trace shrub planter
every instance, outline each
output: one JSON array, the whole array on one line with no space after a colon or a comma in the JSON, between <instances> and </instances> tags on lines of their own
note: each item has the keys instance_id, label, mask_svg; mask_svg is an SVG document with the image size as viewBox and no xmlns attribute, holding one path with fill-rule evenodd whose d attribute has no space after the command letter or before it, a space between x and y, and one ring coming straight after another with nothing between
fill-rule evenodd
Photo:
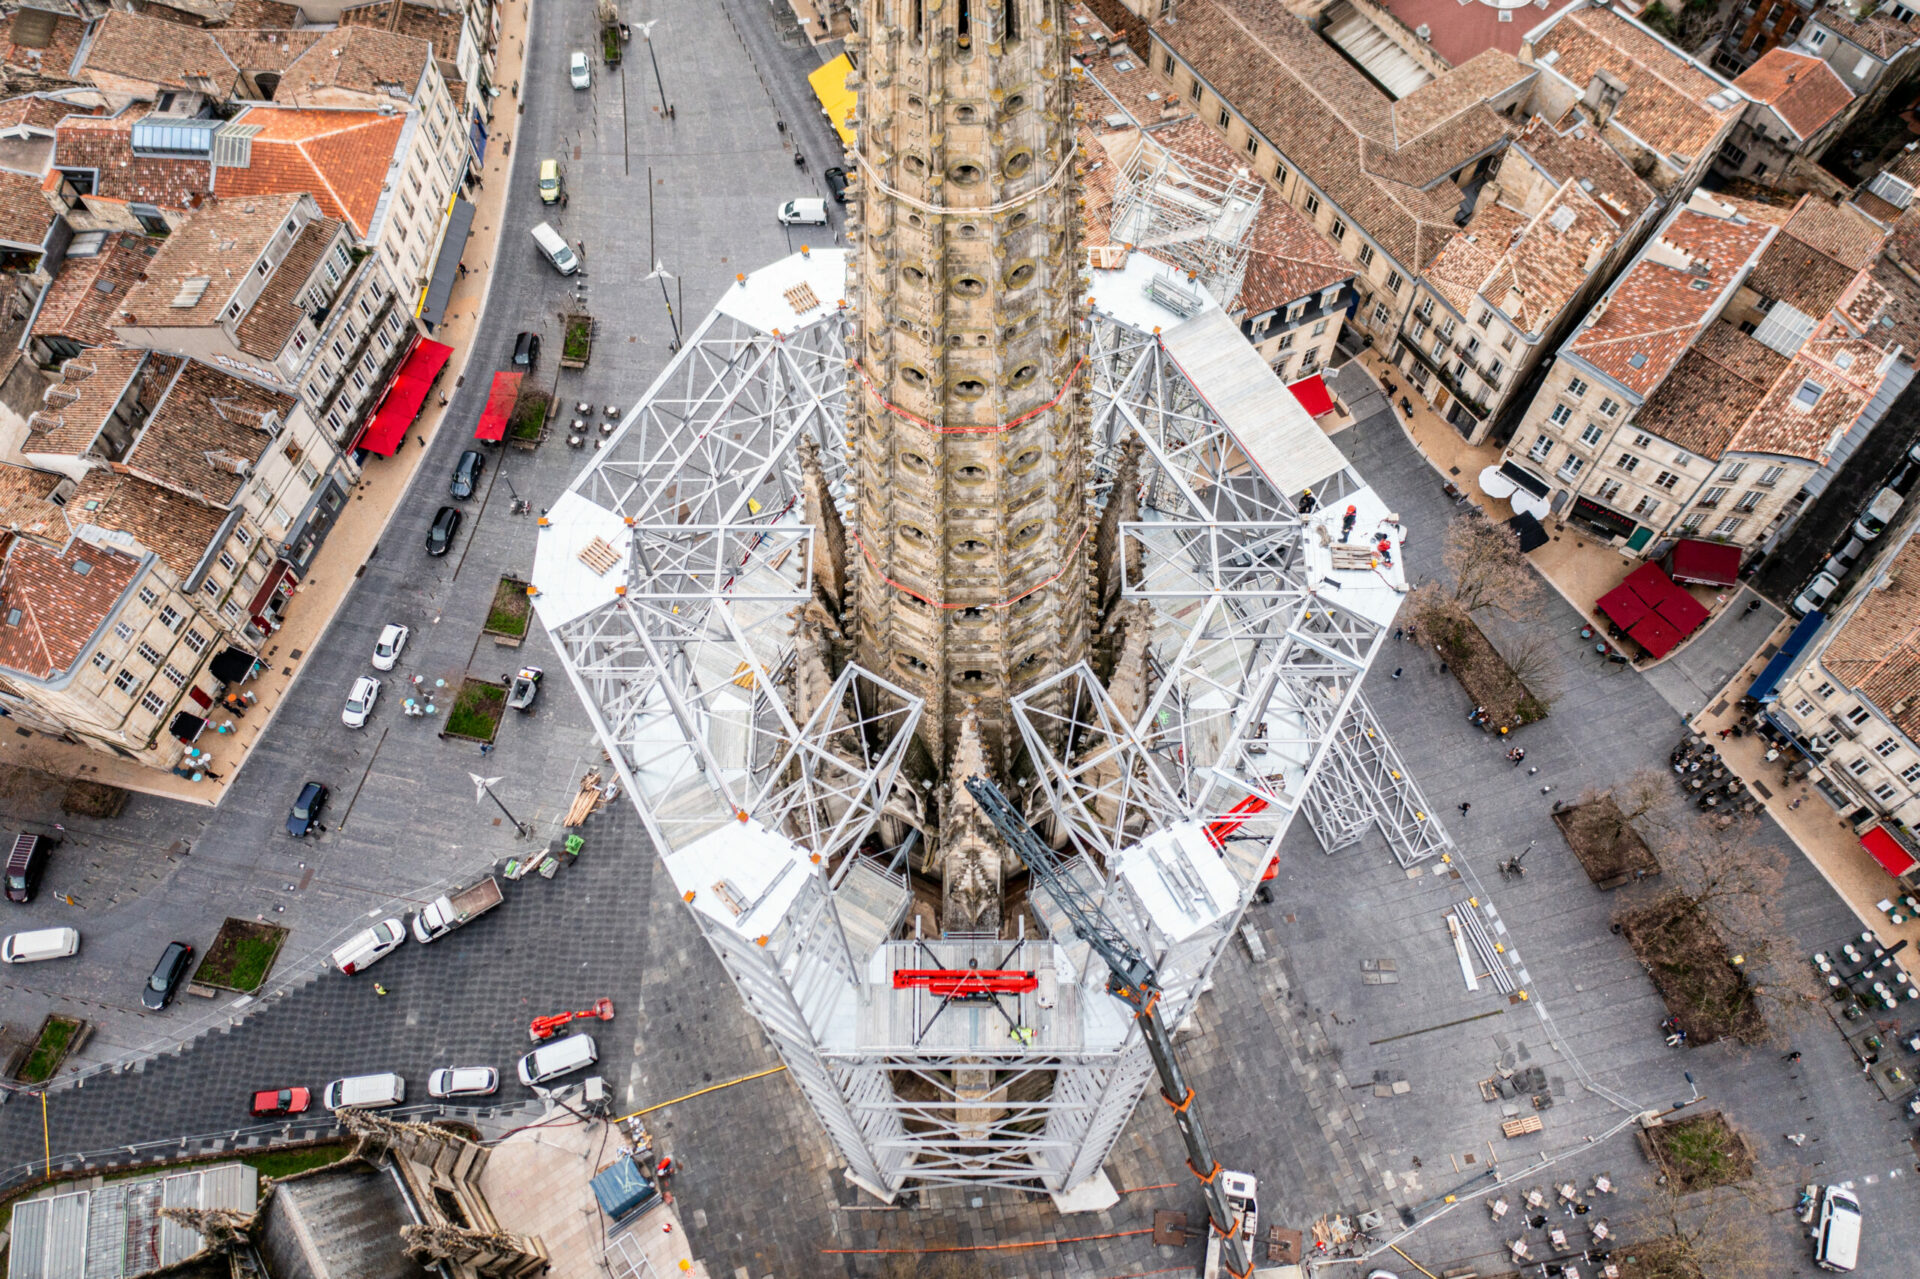
<instances>
[{"instance_id":1,"label":"shrub planter","mask_svg":"<svg viewBox=\"0 0 1920 1279\"><path fill-rule=\"evenodd\" d=\"M1669 1012L1676 1017L1694 1045L1705 1045L1727 1036L1749 1045L1764 1041L1766 1025L1744 972L1731 963L1729 949L1702 908L1678 893L1669 893L1616 917L1636 957L1645 965Z\"/></svg>"},{"instance_id":2,"label":"shrub planter","mask_svg":"<svg viewBox=\"0 0 1920 1279\"><path fill-rule=\"evenodd\" d=\"M55 1075L67 1055L84 1040L87 1022L53 1013L43 1023L34 1046L19 1068L16 1079L24 1083L44 1083Z\"/></svg>"},{"instance_id":3,"label":"shrub planter","mask_svg":"<svg viewBox=\"0 0 1920 1279\"><path fill-rule=\"evenodd\" d=\"M589 362L594 334L594 320L589 314L567 314L563 318L563 339L559 366L564 369L584 369Z\"/></svg>"},{"instance_id":4,"label":"shrub planter","mask_svg":"<svg viewBox=\"0 0 1920 1279\"><path fill-rule=\"evenodd\" d=\"M450 707L442 737L453 737L480 742L492 742L497 734L499 724L505 708L506 690L499 685L469 678L463 681Z\"/></svg>"},{"instance_id":5,"label":"shrub planter","mask_svg":"<svg viewBox=\"0 0 1920 1279\"><path fill-rule=\"evenodd\" d=\"M1754 1155L1745 1138L1718 1111L1706 1111L1641 1130L1642 1148L1682 1193L1706 1190L1750 1179L1755 1167Z\"/></svg>"},{"instance_id":6,"label":"shrub planter","mask_svg":"<svg viewBox=\"0 0 1920 1279\"><path fill-rule=\"evenodd\" d=\"M66 814L106 819L118 817L127 803L128 792L120 788L97 782L77 780L68 783L62 796L61 807Z\"/></svg>"},{"instance_id":7,"label":"shrub planter","mask_svg":"<svg viewBox=\"0 0 1920 1279\"><path fill-rule=\"evenodd\" d=\"M1593 884L1604 890L1615 889L1635 879L1659 875L1661 864L1621 811L1610 794L1588 803L1555 808L1553 819Z\"/></svg>"},{"instance_id":8,"label":"shrub planter","mask_svg":"<svg viewBox=\"0 0 1920 1279\"><path fill-rule=\"evenodd\" d=\"M533 389L524 389L521 394L509 422L506 435L507 442L514 447L525 450L536 449L544 438L552 404L550 397L544 392Z\"/></svg>"},{"instance_id":9,"label":"shrub planter","mask_svg":"<svg viewBox=\"0 0 1920 1279\"><path fill-rule=\"evenodd\" d=\"M228 917L192 977L194 984L251 994L264 984L288 931L275 925Z\"/></svg>"},{"instance_id":10,"label":"shrub planter","mask_svg":"<svg viewBox=\"0 0 1920 1279\"><path fill-rule=\"evenodd\" d=\"M1456 610L1429 608L1416 618L1420 635L1438 645L1447 666L1477 706L1485 707L1492 727L1518 727L1546 718L1547 706L1528 689L1472 619Z\"/></svg>"},{"instance_id":11,"label":"shrub planter","mask_svg":"<svg viewBox=\"0 0 1920 1279\"><path fill-rule=\"evenodd\" d=\"M504 576L499 580L482 633L493 636L495 644L504 647L520 647L529 629L532 609L530 599L527 594L528 584L520 580Z\"/></svg>"}]
</instances>

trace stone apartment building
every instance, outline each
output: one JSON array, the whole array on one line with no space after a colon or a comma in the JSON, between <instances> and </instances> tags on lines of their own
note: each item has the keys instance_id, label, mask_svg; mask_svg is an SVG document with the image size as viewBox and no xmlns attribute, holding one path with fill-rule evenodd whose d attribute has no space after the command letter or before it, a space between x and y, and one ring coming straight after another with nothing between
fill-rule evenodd
<instances>
[{"instance_id":1,"label":"stone apartment building","mask_svg":"<svg viewBox=\"0 0 1920 1279\"><path fill-rule=\"evenodd\" d=\"M1842 80L1855 98L1854 114L1877 111L1887 98L1920 67L1920 25L1915 24L1916 9L1901 3L1886 3L1867 11L1868 6L1833 0L1812 12L1791 48L1795 51L1824 60Z\"/></svg>"},{"instance_id":2,"label":"stone apartment building","mask_svg":"<svg viewBox=\"0 0 1920 1279\"><path fill-rule=\"evenodd\" d=\"M1630 554L1656 558L1679 538L1711 539L1754 551L1797 516L1806 487L1873 403L1899 352L1893 326L1883 324L1891 299L1871 278L1884 231L1851 207L1806 196L1791 210L1700 193L1672 213L1560 351L1507 450L1509 470L1527 474L1558 516Z\"/></svg>"},{"instance_id":3,"label":"stone apartment building","mask_svg":"<svg viewBox=\"0 0 1920 1279\"><path fill-rule=\"evenodd\" d=\"M1830 179L1808 170L1853 116L1854 93L1827 61L1791 49L1775 47L1754 62L1733 83L1751 102L1716 156L1715 170L1722 175L1774 186L1817 188L1832 184Z\"/></svg>"},{"instance_id":4,"label":"stone apartment building","mask_svg":"<svg viewBox=\"0 0 1920 1279\"><path fill-rule=\"evenodd\" d=\"M148 261L143 279L129 288L111 324L118 342L200 359L279 392L298 393L337 445L350 447L352 430L383 386L385 377L407 348L413 329L383 255L353 250L347 223L322 215L314 198L304 193L209 200Z\"/></svg>"},{"instance_id":5,"label":"stone apartment building","mask_svg":"<svg viewBox=\"0 0 1920 1279\"><path fill-rule=\"evenodd\" d=\"M240 678L291 597L298 575L344 505L341 453L295 398L276 394L205 364L147 351L102 349L70 357L14 454L23 463L0 466L7 545L0 581L0 704L24 726L159 767L172 767L213 706L223 683Z\"/></svg>"}]
</instances>

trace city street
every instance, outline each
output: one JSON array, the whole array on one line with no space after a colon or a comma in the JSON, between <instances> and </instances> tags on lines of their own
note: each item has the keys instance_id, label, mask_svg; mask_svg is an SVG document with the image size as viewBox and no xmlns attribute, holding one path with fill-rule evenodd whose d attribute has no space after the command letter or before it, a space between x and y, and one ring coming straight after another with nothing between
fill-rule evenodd
<instances>
[{"instance_id":1,"label":"city street","mask_svg":"<svg viewBox=\"0 0 1920 1279\"><path fill-rule=\"evenodd\" d=\"M778 1064L658 864L626 798L588 821L580 860L554 877L510 883L501 909L426 948L410 941L365 976L324 972L321 957L340 937L549 840L599 746L543 635L506 650L480 634L498 578L530 570L535 517L508 513L513 495L544 507L582 465L563 437L576 404L631 406L666 363L677 322L695 325L735 275L837 231L780 227L776 203L814 193L839 147L808 93L804 75L834 53L783 34L764 0L634 0L624 61L579 92L566 87L568 52L596 48L591 8L536 2L519 115L501 97L495 134L510 133L515 176L497 253L469 249L468 267L492 273L479 348L410 495L224 803L215 811L136 796L119 820L73 827L40 899L12 914L14 928L75 924L86 938L78 960L11 970L0 984L0 1021L29 1034L49 1011L71 1011L99 1027L42 1116L37 1097L0 1094L0 1189L36 1176L44 1140L59 1171L250 1147L276 1134L248 1127L248 1092L371 1071L401 1071L417 1104L432 1067L489 1064L503 1070L502 1108L534 1100L508 1073L533 1017L612 998L616 1018L587 1024L621 1109L638 1109ZM1439 909L1476 888L1438 870L1411 879L1374 840L1326 858L1302 825L1290 834L1276 898L1250 916L1267 957L1231 948L1183 1043L1222 1158L1261 1177L1264 1219L1305 1230L1320 1213L1381 1210L1389 1224L1422 1218L1483 1163L1456 1175L1460 1155L1493 1151L1516 1171L1552 1156L1578 1179L1606 1170L1623 1183L1617 1229L1644 1210L1649 1171L1621 1120L1688 1099L1684 1071L1760 1146L1763 1194L1779 1210L1806 1179L1855 1178L1871 1224L1859 1275L1905 1276L1896 1221L1920 1219L1905 1130L1862 1078L1823 1012L1791 1030L1805 1063L1725 1045L1675 1055L1659 1036L1660 1001L1608 919L1621 903L1587 885L1548 820L1550 801L1663 763L1682 727L1675 698L1639 672L1592 662L1570 607L1554 597L1543 627L1556 633L1557 700L1551 718L1524 731L1533 777L1463 725L1464 693L1409 653L1405 681L1374 670L1367 690L1436 810L1470 798L1458 874L1486 880L1532 970L1538 1006L1473 1005L1461 988ZM680 1168L674 1190L694 1253L714 1276L878 1274L886 1251L1068 1239L978 1262L980 1275L1136 1275L1195 1262L1201 1247L1159 1248L1146 1236L1156 1208L1200 1213L1166 1107L1143 1103L1109 1166L1122 1202L1106 1213L1063 1218L1048 1203L1005 1192L928 1192L889 1212L850 1186L796 1087L779 1074L673 1106L647 1121ZM557 429L536 452L495 451L450 555L429 560L421 544L497 368L529 327L545 338L538 380L562 403ZM207 945L224 917L263 918L293 930L262 999L182 997L158 1015L140 1009L138 988L167 940ZM1456 511L1385 407L1335 439L1406 522L1416 578L1438 573L1442 533ZM534 714L505 721L494 754L437 735L442 719L401 716L405 681L452 686L530 663L550 673ZM1544 1133L1495 1149L1500 1127L1472 1084L1506 1059L1545 1065L1560 1099ZM1859 930L1853 915L1768 823L1765 837L1789 854L1786 949L1805 953ZM1481 1207L1471 1202L1400 1245L1430 1270L1505 1257ZM340 704L386 622L411 626L413 639L364 731L341 725ZM309 778L333 788L325 833L298 843L281 831L290 801ZM560 315L579 307L599 321L591 365L559 371ZM545 219L584 249L581 276L560 278L537 253L527 230ZM549 157L565 167L566 208L540 205L533 172ZM498 777L498 797L537 833L521 842L468 776ZM1533 841L1528 878L1508 888L1493 863ZM1392 956L1407 984L1362 983L1360 959ZM1784 1211L1771 1228L1805 1272L1805 1248ZM1732 661L1739 633L1728 630L1698 678ZM1783 1126L1815 1134L1813 1147L1780 1149ZM1408 1080L1410 1096L1368 1089L1383 1076Z\"/></svg>"}]
</instances>

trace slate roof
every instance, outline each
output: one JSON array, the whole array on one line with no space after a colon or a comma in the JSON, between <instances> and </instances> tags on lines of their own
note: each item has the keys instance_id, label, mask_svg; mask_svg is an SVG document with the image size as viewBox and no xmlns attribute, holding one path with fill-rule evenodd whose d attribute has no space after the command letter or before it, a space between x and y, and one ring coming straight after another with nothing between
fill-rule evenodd
<instances>
[{"instance_id":1,"label":"slate roof","mask_svg":"<svg viewBox=\"0 0 1920 1279\"><path fill-rule=\"evenodd\" d=\"M1692 159L1714 142L1724 124L1745 109L1739 100L1717 109L1708 105L1706 99L1725 90L1725 84L1677 54L1657 38L1609 8L1582 7L1565 12L1534 42L1533 59L1540 66L1548 54L1557 54L1551 69L1584 93L1597 71L1604 70L1625 84L1625 91L1611 118L1664 155Z\"/></svg>"},{"instance_id":2,"label":"slate roof","mask_svg":"<svg viewBox=\"0 0 1920 1279\"><path fill-rule=\"evenodd\" d=\"M235 336L239 348L264 359L277 358L306 314L296 301L342 225L339 221L321 216L307 223L276 267L252 306L241 319Z\"/></svg>"},{"instance_id":3,"label":"slate roof","mask_svg":"<svg viewBox=\"0 0 1920 1279\"><path fill-rule=\"evenodd\" d=\"M1556 186L1573 179L1622 225L1633 222L1657 195L1578 113L1571 113L1558 125L1536 115L1512 145L1503 165L1518 161L1529 162L1546 172Z\"/></svg>"},{"instance_id":4,"label":"slate roof","mask_svg":"<svg viewBox=\"0 0 1920 1279\"><path fill-rule=\"evenodd\" d=\"M102 348L83 352L65 361L59 378L43 391L42 406L28 416L29 436L22 446L23 452L77 456L85 453L98 435L110 412L118 404L137 374L148 352L122 348Z\"/></svg>"},{"instance_id":5,"label":"slate roof","mask_svg":"<svg viewBox=\"0 0 1920 1279\"><path fill-rule=\"evenodd\" d=\"M95 193L105 199L146 203L170 210L187 210L212 187L212 166L206 161L187 158L135 155L131 145L132 126L142 117L130 112L115 117L71 116L61 121L57 129L53 165L63 169L91 169L96 172ZM58 188L58 174L48 173L46 189Z\"/></svg>"},{"instance_id":6,"label":"slate roof","mask_svg":"<svg viewBox=\"0 0 1920 1279\"><path fill-rule=\"evenodd\" d=\"M147 268L161 242L133 233L110 233L97 256L85 257L66 256L35 318L33 334L38 337L64 337L86 346L108 345L118 341L112 326L122 303Z\"/></svg>"},{"instance_id":7,"label":"slate roof","mask_svg":"<svg viewBox=\"0 0 1920 1279\"><path fill-rule=\"evenodd\" d=\"M86 475L69 499L68 508L75 523L126 533L159 558L180 581L189 580L227 520L228 512L182 495L139 476L117 473L106 467L96 467Z\"/></svg>"},{"instance_id":8,"label":"slate roof","mask_svg":"<svg viewBox=\"0 0 1920 1279\"><path fill-rule=\"evenodd\" d=\"M299 202L299 195L270 195L208 201L175 230L148 265L148 280L130 291L122 309L136 318L119 322L171 327L214 323L266 245ZM169 305L189 279L207 278L210 282L197 302L187 308Z\"/></svg>"},{"instance_id":9,"label":"slate roof","mask_svg":"<svg viewBox=\"0 0 1920 1279\"><path fill-rule=\"evenodd\" d=\"M1859 606L1837 626L1819 660L1828 673L1879 708L1911 741L1920 739L1920 539L1911 539L1888 561L1885 586L1865 593Z\"/></svg>"},{"instance_id":10,"label":"slate roof","mask_svg":"<svg viewBox=\"0 0 1920 1279\"><path fill-rule=\"evenodd\" d=\"M1734 81L1735 87L1756 101L1768 104L1801 139L1811 138L1853 101L1853 93L1826 61L1777 46L1769 50Z\"/></svg>"},{"instance_id":11,"label":"slate roof","mask_svg":"<svg viewBox=\"0 0 1920 1279\"><path fill-rule=\"evenodd\" d=\"M1701 271L1681 270L1648 256L1652 243L1609 290L1602 313L1576 333L1568 348L1620 383L1641 395L1648 395L1675 365L1713 311L1728 283L1760 252L1782 220L1779 209L1723 197L1718 203L1733 210L1734 216L1719 217L1684 206L1657 232L1657 237L1704 267Z\"/></svg>"},{"instance_id":12,"label":"slate roof","mask_svg":"<svg viewBox=\"0 0 1920 1279\"><path fill-rule=\"evenodd\" d=\"M1502 147L1512 129L1502 117L1478 101L1443 118L1397 111L1388 97L1276 0L1183 0L1171 17L1156 21L1152 30L1267 137L1285 145L1287 158L1397 260L1416 271L1424 268L1455 230L1452 219L1463 197L1447 176ZM1454 99L1452 90L1436 90L1435 99Z\"/></svg>"},{"instance_id":13,"label":"slate roof","mask_svg":"<svg viewBox=\"0 0 1920 1279\"><path fill-rule=\"evenodd\" d=\"M0 241L36 249L43 243L55 214L41 192L42 179L35 175L0 168Z\"/></svg>"},{"instance_id":14,"label":"slate roof","mask_svg":"<svg viewBox=\"0 0 1920 1279\"><path fill-rule=\"evenodd\" d=\"M0 463L0 529L63 543L69 531L61 509L49 500L65 478L61 474L8 463Z\"/></svg>"},{"instance_id":15,"label":"slate roof","mask_svg":"<svg viewBox=\"0 0 1920 1279\"><path fill-rule=\"evenodd\" d=\"M295 93L326 87L349 89L370 94L386 94L393 85L410 101L418 88L431 54L431 46L425 40L361 26L346 26L325 33L287 68L285 85Z\"/></svg>"},{"instance_id":16,"label":"slate roof","mask_svg":"<svg viewBox=\"0 0 1920 1279\"><path fill-rule=\"evenodd\" d=\"M58 551L27 538L9 537L0 571L0 666L41 681L64 674L79 660L140 571L140 559L75 539ZM19 622L9 625L5 620L16 608L21 614Z\"/></svg>"},{"instance_id":17,"label":"slate roof","mask_svg":"<svg viewBox=\"0 0 1920 1279\"><path fill-rule=\"evenodd\" d=\"M1668 376L1634 415L1634 426L1706 458L1718 460L1747 417L1760 405L1790 361L1722 319L1708 326L1696 344L1685 353Z\"/></svg>"},{"instance_id":18,"label":"slate roof","mask_svg":"<svg viewBox=\"0 0 1920 1279\"><path fill-rule=\"evenodd\" d=\"M223 196L311 192L325 215L348 222L362 239L367 238L407 120L404 114L383 115L374 111L253 107L238 116L236 122L261 128L251 141L249 167L223 167L216 176L216 194Z\"/></svg>"},{"instance_id":19,"label":"slate roof","mask_svg":"<svg viewBox=\"0 0 1920 1279\"><path fill-rule=\"evenodd\" d=\"M204 29L158 18L112 9L97 23L81 69L82 76L95 72L182 89L190 88L189 78L196 75L211 78L217 93L226 90L236 78L236 69L213 36Z\"/></svg>"},{"instance_id":20,"label":"slate roof","mask_svg":"<svg viewBox=\"0 0 1920 1279\"><path fill-rule=\"evenodd\" d=\"M228 506L237 498L247 478L236 469L239 463L256 464L273 442L264 425L270 413L283 423L296 403L292 398L271 392L198 361L186 361L123 461L130 470L159 484L216 505Z\"/></svg>"}]
</instances>

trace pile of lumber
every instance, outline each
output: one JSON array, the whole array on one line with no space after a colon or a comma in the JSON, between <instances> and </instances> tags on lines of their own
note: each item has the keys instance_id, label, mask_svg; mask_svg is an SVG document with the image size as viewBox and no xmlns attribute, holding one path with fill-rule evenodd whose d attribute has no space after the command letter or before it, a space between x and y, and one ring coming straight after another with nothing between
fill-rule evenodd
<instances>
[{"instance_id":1,"label":"pile of lumber","mask_svg":"<svg viewBox=\"0 0 1920 1279\"><path fill-rule=\"evenodd\" d=\"M562 823L566 827L577 827L606 802L610 791L609 787L603 785L599 769L590 769L581 780L579 789L573 800Z\"/></svg>"}]
</instances>

